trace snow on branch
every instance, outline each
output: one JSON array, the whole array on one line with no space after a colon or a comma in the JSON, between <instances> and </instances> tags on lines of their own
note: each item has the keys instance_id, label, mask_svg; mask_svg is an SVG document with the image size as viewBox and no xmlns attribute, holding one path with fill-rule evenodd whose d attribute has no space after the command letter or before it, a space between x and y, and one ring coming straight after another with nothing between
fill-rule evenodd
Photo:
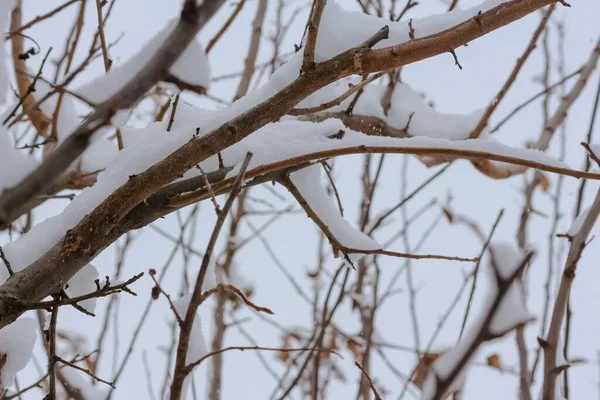
<instances>
[{"instance_id":1,"label":"snow on branch","mask_svg":"<svg viewBox=\"0 0 600 400\"><path fill-rule=\"evenodd\" d=\"M153 37L134 55L122 65L112 66L108 73L102 75L74 91L92 103L100 104L110 100L134 79L141 74L143 69L148 67L159 52L162 44L167 43L177 25L178 20L170 20L166 26ZM169 69L169 73L160 79L165 80L178 80L188 85L193 86L205 91L210 86L210 68L207 56L197 40L192 39L180 55L175 57L176 60Z\"/></svg>"},{"instance_id":2,"label":"snow on branch","mask_svg":"<svg viewBox=\"0 0 600 400\"><path fill-rule=\"evenodd\" d=\"M142 67L133 71L128 68L115 68L116 73L106 75L111 82L103 86L115 91L110 93L100 92L102 101L77 129L54 151L44 161L36 170L31 173L16 186L3 192L0 196L0 227L9 223L19 214L19 209L35 196L40 194L49 188L71 164L77 158L88 148L92 135L121 109L128 109L153 86L159 81L167 77L167 72L172 66L175 72L186 78L190 78L189 68L194 66L188 64L177 66L178 56L183 53L199 31L222 4L224 0L206 0L200 6L190 3L186 3L178 23L164 33L165 37L157 51L149 54L145 64L138 64ZM188 56L184 57L184 62L195 61L194 57L198 55L197 47L193 47ZM137 65L137 60L133 59L128 65ZM206 77L199 73L200 81L204 81ZM116 87L111 85L121 85Z\"/></svg>"},{"instance_id":3,"label":"snow on branch","mask_svg":"<svg viewBox=\"0 0 600 400\"><path fill-rule=\"evenodd\" d=\"M439 357L433 365L425 381L421 397L422 400L444 400L448 394L458 390L463 386L467 365L474 356L480 346L485 342L499 338L515 328L528 322L531 318L527 312L522 288L518 278L533 257L533 252L524 255L511 245L501 243L490 246L491 258L488 268L488 273L495 286L481 315L470 329L456 346Z\"/></svg>"},{"instance_id":4,"label":"snow on branch","mask_svg":"<svg viewBox=\"0 0 600 400\"><path fill-rule=\"evenodd\" d=\"M313 165L293 173L288 177L282 178L279 182L287 188L305 211L310 219L318 226L330 243L336 257L341 253L345 261L352 265L365 254L375 254L418 259L443 259L459 261L475 261L477 260L457 257L436 255L420 255L385 251L380 244L363 232L359 231L348 223L335 208L332 201L326 192L321 182L320 165Z\"/></svg>"},{"instance_id":5,"label":"snow on branch","mask_svg":"<svg viewBox=\"0 0 600 400\"><path fill-rule=\"evenodd\" d=\"M32 357L33 348L37 337L37 322L30 318L21 318L0 330L0 395L4 394L6 388L12 386L17 372L24 368Z\"/></svg>"}]
</instances>

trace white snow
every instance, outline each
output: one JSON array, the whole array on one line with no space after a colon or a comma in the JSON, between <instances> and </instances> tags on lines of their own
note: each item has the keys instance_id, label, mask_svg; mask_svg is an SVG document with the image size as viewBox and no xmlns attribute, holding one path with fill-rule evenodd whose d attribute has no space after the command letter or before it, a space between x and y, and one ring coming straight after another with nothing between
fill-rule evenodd
<instances>
[{"instance_id":1,"label":"white snow","mask_svg":"<svg viewBox=\"0 0 600 400\"><path fill-rule=\"evenodd\" d=\"M114 134L115 129L108 126L100 128L94 135L91 140L92 142L79 158L69 167L69 171L78 170L83 173L92 173L104 169L118 152L118 148L116 142L108 140L106 136ZM61 101L61 106L58 114L56 130L57 132L58 144L61 144L83 121L85 116L78 114L76 107L76 101L75 97L69 94L65 93ZM39 107L49 117L54 115L59 96L58 94L52 96ZM42 81L38 81L34 95L36 99L40 99L53 89L48 84ZM119 110L113 119L117 122L127 123L126 117L129 111Z\"/></svg>"},{"instance_id":2,"label":"white snow","mask_svg":"<svg viewBox=\"0 0 600 400\"><path fill-rule=\"evenodd\" d=\"M478 317L457 345L442 355L434 364L431 371L428 375L424 384L421 399L426 400L433 398L437 387L436 375L445 380L456 367L468 349L473 344L477 334L481 329L485 318L490 312L492 301L496 298L498 291L497 279L494 266L489 262L486 269L487 279L491 281L491 288L486 292L487 298L483 308ZM503 297L499 306L496 310L488 327L489 333L493 335L501 335L521 324L527 322L531 317L527 310L521 282L517 278ZM496 267L501 279L506 279L516 271L523 259L524 255L516 246L505 242L495 242L489 246L493 252ZM452 383L449 393L458 389L463 385L466 374L466 368L463 368ZM479 349L478 348L470 358L474 358Z\"/></svg>"},{"instance_id":3,"label":"white snow","mask_svg":"<svg viewBox=\"0 0 600 400\"><path fill-rule=\"evenodd\" d=\"M571 225L567 233L568 236L572 237L576 236L579 232L588 215L591 208L592 207L588 207L579 214L575 219Z\"/></svg>"},{"instance_id":4,"label":"white snow","mask_svg":"<svg viewBox=\"0 0 600 400\"><path fill-rule=\"evenodd\" d=\"M111 119L111 125L116 128L122 128L127 122L130 117L132 111L128 110L118 110L115 114Z\"/></svg>"},{"instance_id":5,"label":"white snow","mask_svg":"<svg viewBox=\"0 0 600 400\"><path fill-rule=\"evenodd\" d=\"M68 287L64 291L71 297L76 297L97 291L95 280L99 278L99 273L95 266L91 264L89 264L75 274L68 282ZM97 300L96 298L93 298L82 301L76 304L93 313L94 312ZM105 283L105 280L100 280L100 286L103 287Z\"/></svg>"},{"instance_id":6,"label":"white snow","mask_svg":"<svg viewBox=\"0 0 600 400\"><path fill-rule=\"evenodd\" d=\"M376 241L354 227L341 216L333 201L326 191L321 181L321 166L316 164L293 173L290 176L291 181L296 187L307 202L310 207L329 229L335 238L345 247L362 250L373 250L383 248ZM349 256L352 262L358 261L362 254L350 254Z\"/></svg>"},{"instance_id":7,"label":"white snow","mask_svg":"<svg viewBox=\"0 0 600 400\"><path fill-rule=\"evenodd\" d=\"M141 50L122 65L115 65L106 73L76 90L78 94L93 103L102 103L114 95L125 85L134 78L155 54L165 40L174 29L179 20L173 19L143 46ZM208 88L210 81L210 69L207 57L197 40L193 40L169 70L174 76L187 83Z\"/></svg>"},{"instance_id":8,"label":"white snow","mask_svg":"<svg viewBox=\"0 0 600 400\"><path fill-rule=\"evenodd\" d=\"M9 77L6 53L4 46L5 41L4 38L4 34L0 40L0 104L3 104L4 102L8 87L8 77ZM8 23L10 16L10 14L14 6L14 0L4 0L0 2L0 31L4 32L8 31Z\"/></svg>"},{"instance_id":9,"label":"white snow","mask_svg":"<svg viewBox=\"0 0 600 400\"><path fill-rule=\"evenodd\" d=\"M327 60L350 48L360 44L372 36L385 25L389 25L389 38L378 43L374 48L381 48L400 44L409 40L409 28L406 21L392 22L373 16L358 12L343 10L334 0L328 0L321 19L315 54L315 61L319 62ZM502 3L504 0L487 0L476 6L466 9L455 9L451 12L426 17L419 19L413 19L413 26L416 38L427 36L442 31L473 17L480 11L484 12Z\"/></svg>"},{"instance_id":10,"label":"white snow","mask_svg":"<svg viewBox=\"0 0 600 400\"><path fill-rule=\"evenodd\" d=\"M37 336L36 332L37 326L37 322L30 318L22 317L0 330L0 354L4 354L7 356L5 365L1 368L0 379L0 386L7 388L12 386L17 372L24 368L31 358L33 349Z\"/></svg>"},{"instance_id":11,"label":"white snow","mask_svg":"<svg viewBox=\"0 0 600 400\"><path fill-rule=\"evenodd\" d=\"M89 377L82 372L80 372L68 366L61 369L62 374L72 387L80 390L81 393L86 400L105 400L111 389L110 387L102 383L98 383L94 384L89 381Z\"/></svg>"},{"instance_id":12,"label":"white snow","mask_svg":"<svg viewBox=\"0 0 600 400\"><path fill-rule=\"evenodd\" d=\"M506 332L516 326L527 322L532 318L527 309L526 302L521 281L516 279L506 293L501 302L490 325L490 329L493 334L498 334ZM526 255L514 245L507 242L496 242L490 245L490 249L492 250L496 268L502 279L507 279L517 270ZM497 295L497 285L488 291L489 302ZM492 281L495 279L494 268L491 264L487 269L487 273Z\"/></svg>"},{"instance_id":13,"label":"white snow","mask_svg":"<svg viewBox=\"0 0 600 400\"><path fill-rule=\"evenodd\" d=\"M390 109L388 113L388 122L393 128L402 129L408 126L408 132L413 136L423 136L435 138L443 138L451 140L457 140L466 139L478 123L483 113L483 110L478 110L470 114L462 115L447 114L436 111L427 104L425 102L421 95L415 91L412 87L404 83L398 83L395 87L392 96Z\"/></svg>"},{"instance_id":14,"label":"white snow","mask_svg":"<svg viewBox=\"0 0 600 400\"><path fill-rule=\"evenodd\" d=\"M381 101L387 89L387 85L372 83L365 87L354 107L353 112L354 117L360 115L377 117L393 128L404 130L407 126L409 135L452 140L460 140L467 139L478 123L484 110L476 110L469 114L461 115L440 112L432 108L416 90L406 83L397 83L392 94L390 110L385 115ZM356 85L360 80L355 77L349 77L326 86L305 99L296 108L306 108L315 107L333 100L346 92L350 84ZM340 112L346 110L355 97L354 95L343 101L340 105L329 108L323 112ZM479 138L491 139L486 128Z\"/></svg>"}]
</instances>

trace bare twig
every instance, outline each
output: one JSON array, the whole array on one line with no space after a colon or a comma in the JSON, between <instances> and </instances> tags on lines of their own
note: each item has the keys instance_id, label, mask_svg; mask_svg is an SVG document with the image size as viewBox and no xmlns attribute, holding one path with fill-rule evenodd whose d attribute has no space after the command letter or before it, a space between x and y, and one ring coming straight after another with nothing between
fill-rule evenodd
<instances>
[{"instance_id":1,"label":"bare twig","mask_svg":"<svg viewBox=\"0 0 600 400\"><path fill-rule=\"evenodd\" d=\"M374 395L376 400L382 400L382 398L375 387L373 383L371 378L364 369L358 362L354 362L355 366L359 368L367 380L369 384L369 386L372 391Z\"/></svg>"},{"instance_id":2,"label":"bare twig","mask_svg":"<svg viewBox=\"0 0 600 400\"><path fill-rule=\"evenodd\" d=\"M170 399L177 400L181 397L183 382L186 377L191 371L187 363L187 352L192 328L196 316L196 312L202 299L202 288L208 267L216 241L226 217L236 197L239 193L244 179L244 174L250 161L252 154L248 153L242 165L240 172L237 177L233 189L222 210L219 214L207 247L194 288L181 329L177 348L175 370L171 387Z\"/></svg>"},{"instance_id":3,"label":"bare twig","mask_svg":"<svg viewBox=\"0 0 600 400\"><path fill-rule=\"evenodd\" d=\"M212 48L227 30L231 25L238 15L242 9L246 1L247 0L240 0L237 4L234 10L230 16L222 27L208 43L205 50L206 54L210 52Z\"/></svg>"},{"instance_id":4,"label":"bare twig","mask_svg":"<svg viewBox=\"0 0 600 400\"><path fill-rule=\"evenodd\" d=\"M247 56L244 63L244 71L235 96L234 101L246 95L253 75L255 70L255 66L262 34L262 28L266 13L267 7L267 0L259 0L256 15L252 25L252 34Z\"/></svg>"},{"instance_id":5,"label":"bare twig","mask_svg":"<svg viewBox=\"0 0 600 400\"><path fill-rule=\"evenodd\" d=\"M104 23L102 15L102 9L101 0L96 0L96 4L98 25L98 35L100 39L105 71L108 72L111 66L112 61L109 57L105 38L104 31Z\"/></svg>"},{"instance_id":6,"label":"bare twig","mask_svg":"<svg viewBox=\"0 0 600 400\"><path fill-rule=\"evenodd\" d=\"M493 99L483 114L477 125L469 135L471 139L479 137L487 125L490 117L515 81L520 71L528 58L535 48L536 47L536 43L542 32L543 32L550 17L555 8L556 4L552 4L546 11L522 55L518 58L517 63L501 89ZM452 3L455 5L456 1ZM450 11L453 7L451 5Z\"/></svg>"}]
</instances>

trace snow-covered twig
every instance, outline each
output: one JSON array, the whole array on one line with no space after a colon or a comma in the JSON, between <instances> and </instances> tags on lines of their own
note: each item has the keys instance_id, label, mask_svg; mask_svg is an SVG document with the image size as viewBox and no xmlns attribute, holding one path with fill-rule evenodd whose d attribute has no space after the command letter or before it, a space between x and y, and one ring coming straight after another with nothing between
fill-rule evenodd
<instances>
[{"instance_id":1,"label":"snow-covered twig","mask_svg":"<svg viewBox=\"0 0 600 400\"><path fill-rule=\"evenodd\" d=\"M533 257L533 252L529 252L516 266L506 265L500 260L495 260L496 256L500 257L503 255L497 254L492 255L491 265L496 282L496 293L486 310L485 315L477 322L473 331L468 335L454 348L437 360L433 366L425 383L421 400L440 400L445 398L449 391L456 387L458 378L464 371L467 364L482 343L501 337L519 325L527 322L519 319L514 323L503 323L501 329L496 325L500 324L496 320L501 314L500 310L507 307L502 307L505 299L514 294L509 292L516 280ZM506 266L513 269L505 270ZM517 314L517 319L523 316Z\"/></svg>"}]
</instances>

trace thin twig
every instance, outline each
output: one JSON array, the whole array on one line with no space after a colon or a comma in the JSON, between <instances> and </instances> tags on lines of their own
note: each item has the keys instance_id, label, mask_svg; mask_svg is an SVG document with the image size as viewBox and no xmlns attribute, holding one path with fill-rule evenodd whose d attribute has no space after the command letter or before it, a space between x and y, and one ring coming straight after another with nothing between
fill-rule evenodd
<instances>
[{"instance_id":1,"label":"thin twig","mask_svg":"<svg viewBox=\"0 0 600 400\"><path fill-rule=\"evenodd\" d=\"M375 387L371 378L361 365L357 362L354 362L355 366L359 368L364 376L367 380L376 400L382 400L382 398Z\"/></svg>"},{"instance_id":2,"label":"thin twig","mask_svg":"<svg viewBox=\"0 0 600 400\"><path fill-rule=\"evenodd\" d=\"M205 52L207 54L210 52L212 48L227 30L231 25L238 15L242 9L246 1L247 0L240 0L236 6L233 12L225 23L215 35L208 43L206 47Z\"/></svg>"},{"instance_id":3,"label":"thin twig","mask_svg":"<svg viewBox=\"0 0 600 400\"><path fill-rule=\"evenodd\" d=\"M536 47L536 43L542 32L543 32L550 17L555 8L556 4L554 2L546 11L522 55L518 58L515 66L503 86L493 99L483 114L478 123L469 136L470 139L479 137L487 125L491 116L508 91L515 81L520 71L528 58L535 48Z\"/></svg>"}]
</instances>

